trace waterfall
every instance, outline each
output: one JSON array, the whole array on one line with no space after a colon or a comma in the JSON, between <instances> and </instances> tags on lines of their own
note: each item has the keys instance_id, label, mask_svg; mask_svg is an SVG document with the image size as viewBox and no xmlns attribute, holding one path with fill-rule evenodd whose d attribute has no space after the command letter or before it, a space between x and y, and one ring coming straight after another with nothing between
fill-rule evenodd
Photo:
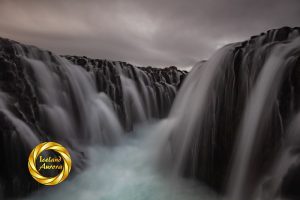
<instances>
[{"instance_id":1,"label":"waterfall","mask_svg":"<svg viewBox=\"0 0 300 200\"><path fill-rule=\"evenodd\" d=\"M101 96L105 98L105 94L97 94L95 83L92 76L83 69L70 63L64 59L57 56L50 57L48 54L39 53L36 49L32 49L28 54L25 54L21 46L16 44L16 48L22 62L29 67L33 74L34 84L37 85L37 95L40 99L39 108L41 119L41 126L46 128L50 133L55 134L54 137L59 140L71 140L68 138L80 138L82 142L87 141L88 143L95 142L107 144L116 142L120 136L122 129L113 110L112 106L103 100ZM57 63L55 66L51 60L54 59Z\"/></svg>"},{"instance_id":2,"label":"waterfall","mask_svg":"<svg viewBox=\"0 0 300 200\"><path fill-rule=\"evenodd\" d=\"M171 146L172 157L174 164L174 174L182 176L195 178L206 183L220 193L229 193L225 196L229 199L254 199L258 189L258 184L262 181L274 164L288 125L291 119L299 109L299 88L298 83L299 47L299 29L282 28L278 30L272 30L258 36L253 37L248 41L226 45L207 61L198 63L189 74L176 97L175 101L168 117L169 122L162 128L169 137L167 141Z\"/></svg>"},{"instance_id":3,"label":"waterfall","mask_svg":"<svg viewBox=\"0 0 300 200\"><path fill-rule=\"evenodd\" d=\"M73 56L64 56L69 60L74 63L81 66L91 74L96 77L96 86L98 91L104 92L110 96L119 115L120 120L126 130L130 131L135 123L145 122L147 120L166 117L169 112L177 91L183 80L187 72L177 70L175 67L171 67L163 69L159 69L150 67L143 68L139 68L125 62L104 60Z\"/></svg>"},{"instance_id":4,"label":"waterfall","mask_svg":"<svg viewBox=\"0 0 300 200\"><path fill-rule=\"evenodd\" d=\"M38 144L45 141L57 141L68 148L72 157L74 173L82 168L84 160L82 153L84 150L84 144L90 144L94 143L106 145L110 145L118 143L123 130L109 98L103 93L97 93L94 77L78 66L72 64L63 58L39 50L33 47L23 47L18 44L13 44L12 49L15 53L18 66L15 74L12 74L15 81L9 80L11 84L16 84L12 87L2 81L1 84L1 122L2 126L1 140L2 150L6 157L1 176L14 181L4 183L4 191L8 193L12 191L19 191L20 195L24 192L32 190L35 184L26 172L26 157L28 158L29 152ZM24 83L20 84L21 78L24 78ZM9 157L15 154L14 159ZM22 90L19 93L16 89ZM10 66L9 70L14 69ZM4 67L10 65L1 65ZM16 78L20 74L20 78ZM28 185L23 183L31 183Z\"/></svg>"},{"instance_id":5,"label":"waterfall","mask_svg":"<svg viewBox=\"0 0 300 200\"><path fill-rule=\"evenodd\" d=\"M132 131L135 124L165 116L168 112L175 97L175 93L186 73L173 68L165 69L157 69L148 67L143 70L123 62L96 60L70 56L58 56L50 52L39 49L33 46L23 45L16 42L0 38L0 63L1 67L0 80L0 143L1 149L5 156L5 160L0 173L0 184L6 196L21 196L40 187L30 176L27 172L27 161L30 151L38 144L45 141L57 141L66 147L70 152L73 164L71 176L81 171L88 164L87 145L100 145L109 148L119 145L124 134ZM12 154L17 159L11 159Z\"/></svg>"},{"instance_id":6,"label":"waterfall","mask_svg":"<svg viewBox=\"0 0 300 200\"><path fill-rule=\"evenodd\" d=\"M209 60L198 62L186 78L186 73L173 67L162 69L147 67L137 67L125 62L96 59L74 56L59 56L35 47L0 38L0 139L0 149L4 156L4 163L0 167L0 188L4 193L4 197L22 197L40 188L28 173L26 165L29 153L36 144L46 141L56 141L64 145L70 152L73 164L70 178L57 187L56 198L107 199L193 199L203 198L208 199L252 200L286 199L297 199L300 195L297 187L300 182L299 126L300 100L300 29L286 27L276 30L272 30L243 42L229 44L218 50ZM47 188L27 197L31 199L54 198ZM71 197L65 191L73 191Z\"/></svg>"},{"instance_id":7,"label":"waterfall","mask_svg":"<svg viewBox=\"0 0 300 200\"><path fill-rule=\"evenodd\" d=\"M241 122L241 126L239 136L237 143L236 155L231 174L232 174L231 182L229 186L229 190L232 190L229 195L229 199L236 200L250 198L251 196L244 193L245 187L249 190L250 185L246 185L247 178L245 177L249 174L250 166L251 166L250 161L251 154L254 149L258 148L259 141L255 142L258 132L259 134L263 130L259 130L263 125L272 115L272 109L278 106L277 99L278 94L285 71L289 70L290 63L294 63L295 57L288 57L286 56L297 48L299 48L300 40L298 39L288 44L277 45L273 50L271 54L265 63L248 100L244 113L243 121Z\"/></svg>"},{"instance_id":8,"label":"waterfall","mask_svg":"<svg viewBox=\"0 0 300 200\"><path fill-rule=\"evenodd\" d=\"M228 71L226 70L230 70L231 61L234 56L234 51L237 44L232 44L224 47L220 50L211 58L209 62L199 62L192 70L182 86L176 98L172 109L168 118L173 122L166 125L168 127L167 134L170 134L170 139L175 165L174 173L178 175L182 175L195 177L200 176L211 176L213 172L212 168L208 167L208 163L212 163L213 150L216 135L213 128L217 126L216 112L220 112L215 105L220 101L219 92L222 94L220 89L226 83ZM228 104L232 104L232 97L228 97L226 100ZM234 90L232 82L228 82L230 90ZM188 165L190 168L186 169ZM229 77L233 79L235 77Z\"/></svg>"},{"instance_id":9,"label":"waterfall","mask_svg":"<svg viewBox=\"0 0 300 200\"><path fill-rule=\"evenodd\" d=\"M176 151L176 164L175 168L176 173L180 173L186 163L186 155L192 140L196 137L200 137L204 144L210 142L206 140L210 137L205 135L195 136L195 129L205 129L205 124L199 124L206 117L204 114L206 109L211 102L208 101L214 101L214 94L211 94L213 88L213 84L217 84L218 80L223 81L218 77L222 75L222 69L219 68L221 62L226 62L230 56L228 53L234 48L231 46L227 46L222 49L212 58L212 62L206 63L201 62L196 65L190 73L191 74L184 83L181 90L174 103L174 109L171 110L170 117L174 122L174 127L171 129L175 129L177 134L171 135L171 143L177 146ZM209 152L203 152L203 155L207 154ZM206 173L203 169L202 173ZM192 168L196 167L195 164ZM198 154L199 157L202 156Z\"/></svg>"}]
</instances>

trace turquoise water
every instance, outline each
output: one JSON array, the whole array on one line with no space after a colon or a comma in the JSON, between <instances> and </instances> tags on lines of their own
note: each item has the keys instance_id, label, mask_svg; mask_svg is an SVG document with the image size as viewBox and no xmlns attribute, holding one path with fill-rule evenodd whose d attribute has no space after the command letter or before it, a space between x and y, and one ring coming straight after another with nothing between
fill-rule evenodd
<instances>
[{"instance_id":1,"label":"turquoise water","mask_svg":"<svg viewBox=\"0 0 300 200\"><path fill-rule=\"evenodd\" d=\"M121 144L115 147L92 147L88 150L89 158L89 166L81 173L73 179L69 179L57 186L50 186L32 195L27 199L73 199L96 200L195 200L213 200L219 198L214 193L204 186L199 183L174 177L172 174L172 165L167 152L167 148L163 148L164 144L159 141L164 137L160 131L160 125L158 121L148 124L135 127L134 132L129 134L123 138ZM166 149L165 153L163 149Z\"/></svg>"}]
</instances>

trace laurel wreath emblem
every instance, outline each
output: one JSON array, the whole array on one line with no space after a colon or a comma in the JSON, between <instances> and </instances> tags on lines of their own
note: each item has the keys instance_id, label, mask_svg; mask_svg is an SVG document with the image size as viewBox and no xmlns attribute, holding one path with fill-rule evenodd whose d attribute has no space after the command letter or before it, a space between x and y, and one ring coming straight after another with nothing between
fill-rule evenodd
<instances>
[{"instance_id":1,"label":"laurel wreath emblem","mask_svg":"<svg viewBox=\"0 0 300 200\"><path fill-rule=\"evenodd\" d=\"M69 153L66 148L59 144L54 142L45 142L36 146L32 151L29 156L28 165L29 171L33 178L38 182L45 185L55 185L60 183L64 181L68 176L71 170L72 160L71 162L71 157ZM63 159L64 163L63 165L63 169L57 176L53 177L46 177L40 174L38 170L36 168L36 160L41 153L46 150L51 150L55 151L61 155Z\"/></svg>"}]
</instances>

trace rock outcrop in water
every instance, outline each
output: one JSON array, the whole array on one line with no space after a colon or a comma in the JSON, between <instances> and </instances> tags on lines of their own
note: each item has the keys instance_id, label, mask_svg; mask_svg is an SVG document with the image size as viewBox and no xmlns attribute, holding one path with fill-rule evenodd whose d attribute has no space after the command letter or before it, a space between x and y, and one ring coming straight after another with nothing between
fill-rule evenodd
<instances>
[{"instance_id":1,"label":"rock outcrop in water","mask_svg":"<svg viewBox=\"0 0 300 200\"><path fill-rule=\"evenodd\" d=\"M206 183L219 192L224 192L228 187L229 177L240 172L238 168L232 172L232 163L235 159L234 148L241 140L245 140L246 145L252 143L250 134L242 137L243 130L253 122L257 121L258 127L248 127L248 129L253 128L254 142L247 156L240 154L250 159L243 168L246 182L241 182L241 195L238 199L249 199L258 188L273 167L273 163L279 151L286 136L286 130L292 118L299 112L300 104L300 48L299 41L294 41L300 38L300 28L291 28L286 27L276 30L272 30L253 37L247 41L228 45L221 49L209 60L194 67L184 83L170 114L170 119L174 120L173 128L169 130L171 135L170 140L173 146L174 157L177 163L175 171L189 177L194 177ZM286 191L296 192L289 185L299 185L300 180L295 180L296 176L290 175L282 185L283 189L282 195L290 196L295 194L283 194ZM253 97L262 99L259 105L251 104ZM251 115L247 113L253 106L253 109L259 108L263 106ZM259 93L259 88L270 87L270 89L266 88L265 93ZM238 166L244 163L243 158L236 160ZM250 118L258 113L262 113L256 118ZM239 151L246 147L240 147ZM299 168L295 170L299 174ZM271 82L268 82L269 76ZM249 115L249 121L246 120Z\"/></svg>"},{"instance_id":2,"label":"rock outcrop in water","mask_svg":"<svg viewBox=\"0 0 300 200\"><path fill-rule=\"evenodd\" d=\"M124 62L113 62L105 60L89 59L85 57L65 56L69 60L81 66L73 65L65 59L50 52L39 49L33 46L25 45L6 39L0 38L0 149L3 161L0 166L0 191L3 190L5 196L22 196L40 187L30 176L27 169L28 155L36 144L46 141L57 141L67 147L71 154L73 163L71 176L85 166L84 145L96 142L105 145L112 145L118 141L118 135L122 130L117 118L121 119L121 123L126 130L131 130L134 123L153 118L158 118L166 116L171 106L178 88L184 79L186 72L178 70L174 67L159 69L149 67L145 68L138 68Z\"/></svg>"}]
</instances>

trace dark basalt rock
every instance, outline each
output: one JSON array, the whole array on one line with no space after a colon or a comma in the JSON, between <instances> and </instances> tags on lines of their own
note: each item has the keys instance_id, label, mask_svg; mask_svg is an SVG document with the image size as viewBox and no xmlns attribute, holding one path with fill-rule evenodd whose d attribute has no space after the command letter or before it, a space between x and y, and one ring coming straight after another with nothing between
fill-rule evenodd
<instances>
[{"instance_id":1,"label":"dark basalt rock","mask_svg":"<svg viewBox=\"0 0 300 200\"><path fill-rule=\"evenodd\" d=\"M300 28L294 28L285 27L275 30L271 30L258 36L253 36L248 40L237 44L234 50L228 53L228 59L222 65L222 81L217 82L214 87L217 97L210 96L209 105L207 105L205 117L205 128L196 133L192 143L189 155L187 155L186 164L183 170L183 174L188 177L192 176L206 183L218 192L223 193L225 192L229 174L231 167L232 155L235 144L237 134L249 94L255 83L260 72L274 45L288 41L291 36L300 37ZM278 96L277 105L272 109L270 118L266 119L266 123L261 128L262 132L258 134L260 138L256 140L262 141L259 148L255 149L250 168L252 173L248 179L250 184L257 184L257 177L261 177L268 172L280 147L287 126L292 116L299 111L300 101L300 51L297 51L288 56L293 58L287 67L289 69L285 75ZM299 169L291 170L283 185L284 193L288 193L293 190L295 183L293 176L298 176ZM204 134L206 137L204 142L203 140ZM254 191L248 191L249 194ZM196 137L200 135L203 137Z\"/></svg>"},{"instance_id":2,"label":"dark basalt rock","mask_svg":"<svg viewBox=\"0 0 300 200\"><path fill-rule=\"evenodd\" d=\"M42 138L46 139L47 135L42 135L41 129L38 122L39 118L38 105L36 96L26 76L26 70L24 66L20 65L20 60L15 54L14 50L11 45L12 41L0 38L0 91L9 94L9 108L19 119L23 121ZM19 136L16 129L3 111L1 109L0 114L0 150L2 153L3 158L2 163L0 166L0 180L5 196L24 195L33 190L39 187L39 185L32 178L28 172L27 164L28 160L27 159L30 152L30 149L24 141Z\"/></svg>"},{"instance_id":3,"label":"dark basalt rock","mask_svg":"<svg viewBox=\"0 0 300 200\"><path fill-rule=\"evenodd\" d=\"M0 87L1 91L8 93L13 99L11 100L10 105L15 112L19 118L26 122L32 128L39 130L37 122L38 114L38 106L36 97L31 86L26 77L26 70L24 66L20 65L20 60L15 54L13 49L10 44L11 41L3 39L0 39L1 46L0 61ZM21 114L24 113L24 115Z\"/></svg>"},{"instance_id":4,"label":"dark basalt rock","mask_svg":"<svg viewBox=\"0 0 300 200\"><path fill-rule=\"evenodd\" d=\"M282 196L283 196L288 199L295 199L295 200L299 199L300 195L299 184L300 186L300 163L297 163L299 164L292 167L291 167L285 177L284 177L281 189Z\"/></svg>"},{"instance_id":5,"label":"dark basalt rock","mask_svg":"<svg viewBox=\"0 0 300 200\"><path fill-rule=\"evenodd\" d=\"M150 87L154 89L155 93L156 101L159 107L159 111L158 116L154 115L150 117L157 117L159 118L166 117L172 105L172 103L175 97L175 93L167 89L173 86L178 90L188 72L179 70L174 66L165 68L143 67L135 67L129 63L118 61L113 61L97 59L93 59L85 57L73 56L63 56L75 64L79 65L89 72L94 74L96 78L96 85L99 92L105 92L115 102L115 106L121 120L126 130L130 130L132 128L132 124L127 122L123 100L122 84L120 76L125 75L136 83L140 93L142 93L143 87ZM142 96L143 98L147 98L146 96Z\"/></svg>"}]
</instances>

